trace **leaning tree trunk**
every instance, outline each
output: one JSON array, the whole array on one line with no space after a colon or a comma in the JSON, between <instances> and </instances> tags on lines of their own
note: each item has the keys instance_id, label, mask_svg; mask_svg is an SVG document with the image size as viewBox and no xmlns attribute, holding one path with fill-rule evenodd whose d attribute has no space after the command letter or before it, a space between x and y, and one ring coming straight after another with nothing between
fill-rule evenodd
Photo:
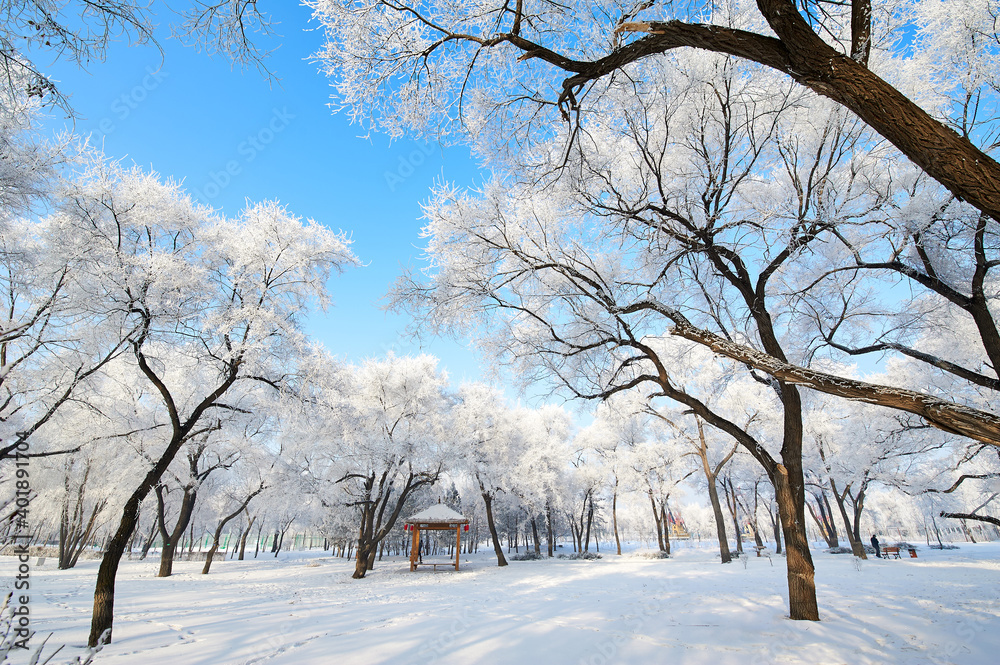
<instances>
[{"instance_id":1,"label":"leaning tree trunk","mask_svg":"<svg viewBox=\"0 0 1000 665\"><path fill-rule=\"evenodd\" d=\"M218 525L213 535L213 542L211 547L207 554L202 574L208 574L215 554L219 549L221 535L223 530L228 523L246 510L252 499L262 492L265 488L265 484L262 480L259 487L249 494L247 497L236 510L222 519ZM246 531L249 531L249 524Z\"/></svg>"},{"instance_id":2,"label":"leaning tree trunk","mask_svg":"<svg viewBox=\"0 0 1000 665\"><path fill-rule=\"evenodd\" d=\"M88 640L88 646L95 647L99 644L110 643L112 636L116 574L126 548L137 525L141 503L162 477L184 442L189 426L176 432L161 456L126 502L118 528L109 540L99 569L95 586L94 606L91 629Z\"/></svg>"},{"instance_id":3,"label":"leaning tree trunk","mask_svg":"<svg viewBox=\"0 0 1000 665\"><path fill-rule=\"evenodd\" d=\"M239 545L239 551L238 560L243 561L245 553L246 542L251 529L254 522L257 518L256 514L250 520L246 528L242 535Z\"/></svg>"},{"instance_id":4,"label":"leaning tree trunk","mask_svg":"<svg viewBox=\"0 0 1000 665\"><path fill-rule=\"evenodd\" d=\"M489 492L483 490L482 495L484 500L488 526L492 540L499 567L507 566L508 562L506 561L496 528L492 508L492 497Z\"/></svg>"}]
</instances>

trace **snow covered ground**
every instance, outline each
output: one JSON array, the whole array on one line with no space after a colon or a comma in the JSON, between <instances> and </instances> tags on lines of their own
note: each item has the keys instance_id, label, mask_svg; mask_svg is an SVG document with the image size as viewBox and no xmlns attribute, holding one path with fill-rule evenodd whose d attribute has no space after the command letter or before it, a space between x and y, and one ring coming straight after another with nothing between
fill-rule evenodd
<instances>
[{"instance_id":1,"label":"snow covered ground","mask_svg":"<svg viewBox=\"0 0 1000 665\"><path fill-rule=\"evenodd\" d=\"M786 663L849 664L879 663L993 665L1000 661L1000 543L961 544L961 549L941 551L920 547L917 559L854 561L853 557L814 551L822 622L814 623L787 620L784 559L751 558L724 566L717 563L717 551L685 542L669 561L603 554L601 561L552 560L514 563L500 570L488 552L463 557L462 572L409 571L402 559L385 560L364 580L352 580L350 563L317 553L296 552L244 561L216 561L209 576L200 575L201 562L177 562L171 578L156 578L157 561L124 562L118 578L114 642L96 657L97 665L292 664L327 663L346 665L441 663L505 665L544 662L549 665ZM39 638L52 631L51 644L68 644L56 663L80 652L88 631L97 561L82 561L75 570L58 571L51 561L33 570L32 624ZM15 559L0 556L0 574L9 585L14 573Z\"/></svg>"}]
</instances>

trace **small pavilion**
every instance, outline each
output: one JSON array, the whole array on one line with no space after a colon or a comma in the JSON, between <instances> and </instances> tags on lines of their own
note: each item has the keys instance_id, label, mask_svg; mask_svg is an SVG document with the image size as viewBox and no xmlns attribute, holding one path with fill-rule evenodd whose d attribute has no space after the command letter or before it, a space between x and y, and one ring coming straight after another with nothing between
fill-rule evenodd
<instances>
[{"instance_id":1,"label":"small pavilion","mask_svg":"<svg viewBox=\"0 0 1000 665\"><path fill-rule=\"evenodd\" d=\"M462 530L468 531L468 519L457 512L440 503L417 513L404 521L404 529L412 533L412 543L410 555L410 571L416 571L418 566L430 566L436 570L437 566L454 566L455 571L459 571L460 544ZM454 563L423 563L420 553L420 537L421 531L449 531L454 530L456 535Z\"/></svg>"}]
</instances>

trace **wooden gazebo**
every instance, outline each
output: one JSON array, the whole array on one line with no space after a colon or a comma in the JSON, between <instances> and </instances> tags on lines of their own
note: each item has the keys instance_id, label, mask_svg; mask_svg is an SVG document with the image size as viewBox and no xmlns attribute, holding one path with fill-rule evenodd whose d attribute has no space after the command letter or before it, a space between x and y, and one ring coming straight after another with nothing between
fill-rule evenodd
<instances>
[{"instance_id":1,"label":"wooden gazebo","mask_svg":"<svg viewBox=\"0 0 1000 665\"><path fill-rule=\"evenodd\" d=\"M430 566L436 570L437 566L454 566L455 571L459 571L459 560L461 549L461 532L464 528L467 532L469 520L457 512L442 504L437 504L413 515L404 522L404 528L412 534L412 543L410 555L410 571L416 571L418 566ZM420 554L420 531L449 531L454 530L456 534L454 563L423 563Z\"/></svg>"}]
</instances>

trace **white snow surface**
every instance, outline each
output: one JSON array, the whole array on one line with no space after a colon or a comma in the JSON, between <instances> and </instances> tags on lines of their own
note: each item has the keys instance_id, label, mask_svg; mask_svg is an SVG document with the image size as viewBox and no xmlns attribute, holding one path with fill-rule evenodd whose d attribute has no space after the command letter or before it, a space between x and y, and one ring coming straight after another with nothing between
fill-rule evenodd
<instances>
[{"instance_id":1,"label":"white snow surface","mask_svg":"<svg viewBox=\"0 0 1000 665\"><path fill-rule=\"evenodd\" d=\"M363 580L351 580L352 563L313 551L270 554L243 561L215 561L210 575L200 575L201 563L177 561L171 578L156 578L157 560L123 561L118 577L114 642L97 655L95 665L351 664L414 663L597 665L616 663L697 665L795 663L851 665L875 663L994 665L1000 652L1000 543L962 544L960 550L919 550L917 559L855 561L852 556L814 551L821 622L789 621L784 560L779 555L722 565L708 544L681 543L668 561L604 554L600 561L551 560L516 562L500 569L488 551L462 557L462 571L409 571L403 557L386 558ZM54 662L63 663L81 652L88 633L98 561L81 561L75 569L59 571L51 560L32 570L32 628L38 632L33 645L51 631L50 645L67 644ZM17 559L0 556L0 572L11 587Z\"/></svg>"},{"instance_id":2,"label":"white snow surface","mask_svg":"<svg viewBox=\"0 0 1000 665\"><path fill-rule=\"evenodd\" d=\"M443 504L436 504L415 514L407 519L405 523L428 522L448 522L452 523L461 522L468 522L467 518L447 506Z\"/></svg>"}]
</instances>

